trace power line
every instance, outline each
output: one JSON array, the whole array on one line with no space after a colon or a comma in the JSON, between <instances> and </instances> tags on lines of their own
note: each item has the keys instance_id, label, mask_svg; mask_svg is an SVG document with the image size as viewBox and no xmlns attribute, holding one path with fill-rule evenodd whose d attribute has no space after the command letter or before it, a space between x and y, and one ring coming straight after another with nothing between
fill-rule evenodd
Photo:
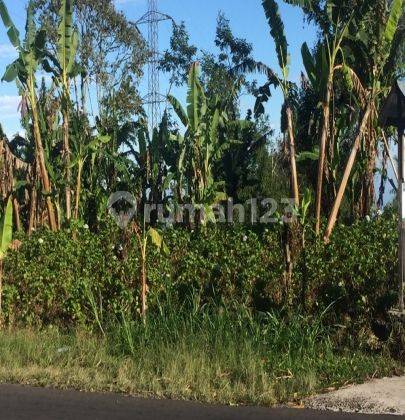
<instances>
[{"instance_id":1,"label":"power line","mask_svg":"<svg viewBox=\"0 0 405 420\"><path fill-rule=\"evenodd\" d=\"M158 11L157 0L148 0L148 12L140 18L136 23L136 25L146 24L148 27L148 43L150 55L148 62L148 93L143 100L144 104L148 105L148 118L151 131L156 128L160 121L161 117L161 104L166 101L166 97L160 93L159 48L159 23L168 20L175 22L171 17Z\"/></svg>"}]
</instances>

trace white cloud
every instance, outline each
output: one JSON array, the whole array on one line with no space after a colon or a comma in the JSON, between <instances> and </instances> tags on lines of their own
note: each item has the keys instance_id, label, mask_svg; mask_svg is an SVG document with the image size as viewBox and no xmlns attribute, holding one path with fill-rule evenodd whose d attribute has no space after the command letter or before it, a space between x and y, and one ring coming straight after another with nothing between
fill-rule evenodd
<instances>
[{"instance_id":1,"label":"white cloud","mask_svg":"<svg viewBox=\"0 0 405 420\"><path fill-rule=\"evenodd\" d=\"M15 48L11 45L10 44L6 44L0 43L0 59L4 58L8 58L13 57L17 55Z\"/></svg>"},{"instance_id":2,"label":"white cloud","mask_svg":"<svg viewBox=\"0 0 405 420\"><path fill-rule=\"evenodd\" d=\"M1 95L0 98L0 118L9 118L14 117L18 118L19 113L18 111L18 107L21 101L21 97L17 95Z\"/></svg>"}]
</instances>

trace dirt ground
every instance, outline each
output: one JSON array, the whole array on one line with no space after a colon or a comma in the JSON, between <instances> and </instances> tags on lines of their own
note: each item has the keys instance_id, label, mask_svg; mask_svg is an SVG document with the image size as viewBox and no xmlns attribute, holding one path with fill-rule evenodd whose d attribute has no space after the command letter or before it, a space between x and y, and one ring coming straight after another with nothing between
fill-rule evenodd
<instances>
[{"instance_id":1,"label":"dirt ground","mask_svg":"<svg viewBox=\"0 0 405 420\"><path fill-rule=\"evenodd\" d=\"M306 401L305 406L311 409L370 414L386 414L405 415L405 376L401 377L387 378L372 381L365 384L348 387L331 393L316 396L311 398Z\"/></svg>"}]
</instances>

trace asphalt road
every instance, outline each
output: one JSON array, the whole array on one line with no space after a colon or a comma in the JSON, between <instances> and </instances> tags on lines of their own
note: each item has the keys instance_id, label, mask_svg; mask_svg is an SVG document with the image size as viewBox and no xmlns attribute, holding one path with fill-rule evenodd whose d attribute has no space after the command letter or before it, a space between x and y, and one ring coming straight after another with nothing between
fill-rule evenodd
<instances>
[{"instance_id":1,"label":"asphalt road","mask_svg":"<svg viewBox=\"0 0 405 420\"><path fill-rule=\"evenodd\" d=\"M399 417L359 415L328 413L299 409L272 409L249 407L233 407L211 406L188 402L180 402L169 400L151 400L128 397L112 394L94 394L48 389L26 387L15 385L0 385L0 420L28 420L46 419L65 420L69 419L80 420L88 419L105 420L151 420L155 419L174 420L280 420L292 419L297 420L318 420L322 419L341 420L356 420L395 419Z\"/></svg>"}]
</instances>

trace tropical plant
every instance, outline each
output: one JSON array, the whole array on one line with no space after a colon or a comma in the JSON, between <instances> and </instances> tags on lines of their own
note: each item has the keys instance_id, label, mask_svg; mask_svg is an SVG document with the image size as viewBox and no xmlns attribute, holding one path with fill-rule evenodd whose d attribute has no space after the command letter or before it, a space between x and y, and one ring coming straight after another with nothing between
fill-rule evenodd
<instances>
[{"instance_id":1,"label":"tropical plant","mask_svg":"<svg viewBox=\"0 0 405 420\"><path fill-rule=\"evenodd\" d=\"M281 71L281 75L279 75L265 64L249 58L238 64L232 69L232 73L240 74L256 72L264 74L268 79L266 83L259 88L253 89L256 99L256 103L254 109L256 118L265 113L264 103L268 101L271 96L271 87L280 88L284 98L281 114L281 127L283 132L288 140L288 149L290 172L290 179L291 193L294 199L295 206L299 206L300 200L297 166L294 117L294 110L296 99L296 93L297 89L296 85L289 80L290 56L288 52L288 44L284 29L284 25L280 15L278 5L275 0L263 0L262 3L270 29L270 33L275 43L278 61Z\"/></svg>"},{"instance_id":2,"label":"tropical plant","mask_svg":"<svg viewBox=\"0 0 405 420\"><path fill-rule=\"evenodd\" d=\"M319 99L322 105L323 116L319 147L318 173L316 195L316 223L315 230L318 235L320 232L323 189L325 168L326 162L327 147L329 143L330 135L330 108L333 95L333 86L338 56L340 53L344 61L343 51L341 47L343 41L347 33L349 22L342 22L338 14L335 21L330 22L333 29L332 36L328 33L324 33L324 40L319 46L316 54L312 56L306 43L302 46L302 53L303 59L308 76L313 88L318 94Z\"/></svg>"},{"instance_id":3,"label":"tropical plant","mask_svg":"<svg viewBox=\"0 0 405 420\"><path fill-rule=\"evenodd\" d=\"M70 87L71 79L80 73L75 61L76 54L79 40L77 31L73 28L73 14L74 0L62 0L59 16L60 21L58 29L57 58L48 53L46 54L52 65L49 64L48 60L44 60L43 64L45 69L53 74L54 81L60 88L60 94L61 110L63 121L63 153L65 168L65 181L66 219L68 223L71 219L72 212L71 199L71 154L69 136L71 104Z\"/></svg>"},{"instance_id":4,"label":"tropical plant","mask_svg":"<svg viewBox=\"0 0 405 420\"><path fill-rule=\"evenodd\" d=\"M73 214L73 219L78 222L82 187L82 176L85 163L87 159L91 158L91 166L94 166L96 158L101 151L102 146L110 142L111 140L110 136L106 135L103 136L99 135L90 138L88 143L83 142L83 137L81 136L73 137L74 160L70 164L70 168L77 167L77 173L75 191L75 204Z\"/></svg>"},{"instance_id":5,"label":"tropical plant","mask_svg":"<svg viewBox=\"0 0 405 420\"><path fill-rule=\"evenodd\" d=\"M167 165L171 163L168 154L169 143L171 134L169 128L169 121L167 112L165 112L159 126L153 129L152 135L150 136L146 120L141 119L136 125L139 150L133 153L139 168L139 177L141 181L141 195L142 205L148 202L156 205L164 203L167 190L170 186L171 176L168 175L168 170ZM152 215L153 217L152 224L156 224L157 216L156 211Z\"/></svg>"},{"instance_id":6,"label":"tropical plant","mask_svg":"<svg viewBox=\"0 0 405 420\"><path fill-rule=\"evenodd\" d=\"M77 51L77 61L79 65L78 84L74 90L77 105L84 114L93 112L93 106L90 92L95 85L96 89L97 108L102 120L104 112L111 108L117 108L126 118L141 111L141 99L137 90L138 80L148 56L146 43L137 27L117 8L117 3L112 0L68 0L73 6L75 23L74 25L79 35L80 47ZM50 50L55 52L58 48L61 0L34 0L35 12L38 22L46 30Z\"/></svg>"},{"instance_id":7,"label":"tropical plant","mask_svg":"<svg viewBox=\"0 0 405 420\"><path fill-rule=\"evenodd\" d=\"M281 77L277 78L284 97L284 104L282 109L285 114L287 122L287 128L289 143L289 154L291 177L291 188L293 195L295 205L298 207L300 203L299 186L296 159L295 134L294 132L293 111L292 100L295 88L293 83L289 81L289 74L290 56L288 52L288 44L285 33L283 23L279 11L278 5L275 0L263 0L262 4L270 27L270 31L276 46L276 51L281 72Z\"/></svg>"},{"instance_id":8,"label":"tropical plant","mask_svg":"<svg viewBox=\"0 0 405 420\"><path fill-rule=\"evenodd\" d=\"M139 249L140 257L140 270L141 292L141 305L140 312L144 321L146 320L148 287L147 280L147 266L148 244L151 243L161 252L165 254L169 254L169 250L161 234L155 229L151 227L146 227L145 217L142 230L136 221L132 225L132 230L136 237Z\"/></svg>"},{"instance_id":9,"label":"tropical plant","mask_svg":"<svg viewBox=\"0 0 405 420\"><path fill-rule=\"evenodd\" d=\"M47 165L40 126L40 119L37 102L35 73L44 58L45 40L45 33L43 30L37 31L35 25L32 0L29 3L27 12L26 33L24 42L20 42L19 33L10 16L3 0L0 0L0 15L4 24L8 31L7 33L10 41L17 51L19 56L12 64L8 65L4 74L1 80L8 82L17 81L17 85L21 87L24 96L29 104L31 114L37 159L48 211L49 224L52 230L57 230L57 226L54 207L51 197L52 190Z\"/></svg>"},{"instance_id":10,"label":"tropical plant","mask_svg":"<svg viewBox=\"0 0 405 420\"><path fill-rule=\"evenodd\" d=\"M187 111L185 111L178 100L172 96L167 97L173 107L179 119L186 128L184 139L176 137L181 148L179 154L185 158L181 159L185 166L179 170L184 172L187 181L186 190L186 200L197 206L202 206L196 217L197 225L203 213L210 206L225 198L224 192L219 189L224 186L222 182L218 182L214 179L213 168L215 163L221 158L224 151L231 146L229 141L220 142L220 129L225 126L227 119L218 99L209 103L199 79L199 68L198 63L194 63L191 68L189 76L187 102L188 102ZM183 178L180 174L177 179Z\"/></svg>"},{"instance_id":11,"label":"tropical plant","mask_svg":"<svg viewBox=\"0 0 405 420\"><path fill-rule=\"evenodd\" d=\"M9 248L12 241L13 227L13 209L12 198L10 197L7 202L2 222L0 228L0 283L0 326L2 321L2 305L3 283L3 260L7 251Z\"/></svg>"},{"instance_id":12,"label":"tropical plant","mask_svg":"<svg viewBox=\"0 0 405 420\"><path fill-rule=\"evenodd\" d=\"M373 35L377 34L377 39L372 39L366 37L366 30L363 22L359 22L356 29L355 41L360 48L367 48L367 42L374 46L368 45L368 47L374 49L374 53L370 58L372 61L372 70L365 82L367 91L361 96L361 114L358 129L350 155L349 159L346 165L341 184L334 205L329 218L324 240L328 242L335 225L350 175L352 171L361 142L364 138L367 130L369 140L365 142L369 150L371 148L371 158L369 164L370 170L374 173L375 163L375 138L376 138L378 107L383 93L388 91L384 87L383 80L384 74L387 70L386 65L393 51L393 43L398 28L398 24L403 13L404 0L393 0L388 11L386 18L374 20L375 30ZM374 175L366 178L366 182L374 182ZM388 70L392 81L393 69ZM367 25L371 24L370 20L366 19Z\"/></svg>"},{"instance_id":13,"label":"tropical plant","mask_svg":"<svg viewBox=\"0 0 405 420\"><path fill-rule=\"evenodd\" d=\"M170 74L170 86L180 86L187 82L189 70L195 59L195 56L197 52L197 48L189 43L190 37L188 33L184 21L179 25L173 22L173 31L170 40L170 49L168 49L164 52L159 64L162 70ZM169 92L172 90L169 87Z\"/></svg>"}]
</instances>

